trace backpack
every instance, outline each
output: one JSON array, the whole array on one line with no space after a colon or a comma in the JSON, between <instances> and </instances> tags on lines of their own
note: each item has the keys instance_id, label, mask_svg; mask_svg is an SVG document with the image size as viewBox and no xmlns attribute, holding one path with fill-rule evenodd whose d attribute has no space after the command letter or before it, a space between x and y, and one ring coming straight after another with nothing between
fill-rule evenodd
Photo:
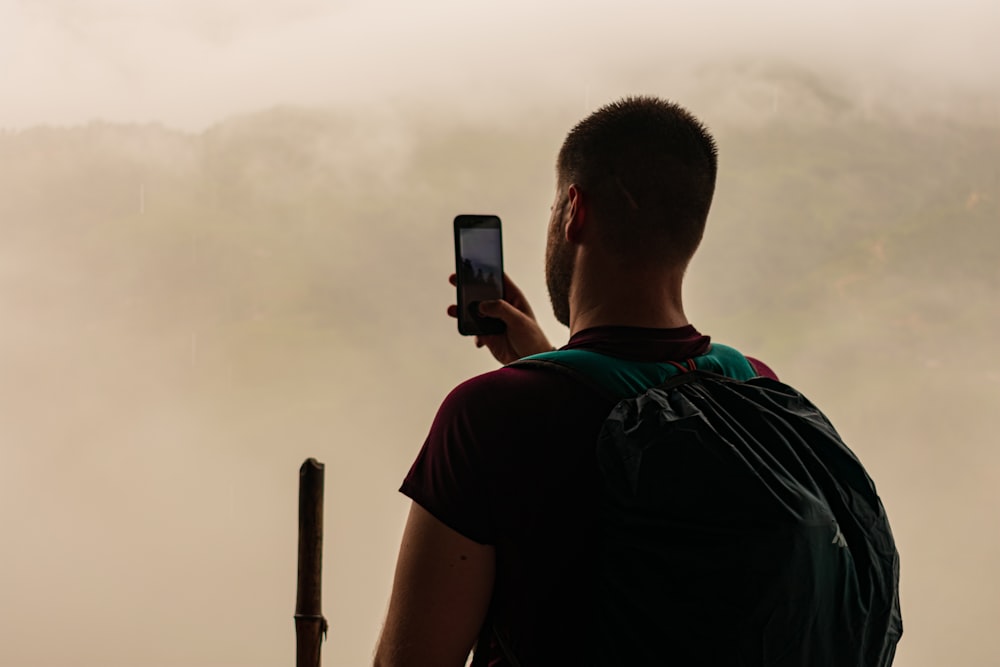
<instances>
[{"instance_id":1,"label":"backpack","mask_svg":"<svg viewBox=\"0 0 1000 667\"><path fill-rule=\"evenodd\" d=\"M588 350L553 351L519 360L515 365L563 373L617 401L601 428L595 452L603 484L601 514L597 521L601 547L592 583L592 627L580 628L596 665L604 667L662 665L721 667L886 667L891 665L902 630L898 591L899 558L885 512L870 477L826 417L798 391L780 382L758 376L742 353L715 343L708 354L681 363L651 364L628 362ZM511 665L519 664L494 634Z\"/></svg>"}]
</instances>

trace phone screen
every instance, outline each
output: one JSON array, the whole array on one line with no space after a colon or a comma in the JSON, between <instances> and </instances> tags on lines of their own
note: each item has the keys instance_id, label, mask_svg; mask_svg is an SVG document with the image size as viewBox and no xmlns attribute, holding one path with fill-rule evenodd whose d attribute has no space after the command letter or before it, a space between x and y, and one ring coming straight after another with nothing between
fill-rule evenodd
<instances>
[{"instance_id":1,"label":"phone screen","mask_svg":"<svg viewBox=\"0 0 1000 667\"><path fill-rule=\"evenodd\" d=\"M456 269L457 279L458 321L459 332L466 335L503 333L505 327L502 321L492 318L484 318L478 315L478 302L503 298L503 274L502 245L500 219L496 216L476 215L460 215L455 218Z\"/></svg>"}]
</instances>

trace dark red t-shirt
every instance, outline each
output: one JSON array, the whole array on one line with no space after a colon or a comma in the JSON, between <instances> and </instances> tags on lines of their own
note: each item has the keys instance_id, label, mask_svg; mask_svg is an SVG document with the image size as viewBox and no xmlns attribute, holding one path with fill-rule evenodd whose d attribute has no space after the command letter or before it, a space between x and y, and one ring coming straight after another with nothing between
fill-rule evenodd
<instances>
[{"instance_id":1,"label":"dark red t-shirt","mask_svg":"<svg viewBox=\"0 0 1000 667\"><path fill-rule=\"evenodd\" d=\"M590 568L592 524L599 486L594 451L601 425L613 406L611 399L559 372L508 366L473 378L456 387L442 403L426 440L400 490L441 521L469 539L496 547L496 576L492 612L496 628L507 637L522 664L574 664L573 651L587 651L579 635L588 590L578 584ZM708 352L711 340L690 326L673 329L598 327L577 333L563 349L586 348L630 361L682 361ZM775 377L766 364L750 359L758 374Z\"/></svg>"}]
</instances>

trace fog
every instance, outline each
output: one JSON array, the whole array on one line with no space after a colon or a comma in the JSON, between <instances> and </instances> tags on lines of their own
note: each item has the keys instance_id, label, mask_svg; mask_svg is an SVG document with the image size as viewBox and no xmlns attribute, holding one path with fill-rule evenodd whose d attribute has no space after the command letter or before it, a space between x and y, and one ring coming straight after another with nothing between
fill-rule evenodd
<instances>
[{"instance_id":1,"label":"fog","mask_svg":"<svg viewBox=\"0 0 1000 667\"><path fill-rule=\"evenodd\" d=\"M0 3L0 438L0 666L275 665L293 661L297 469L311 455L327 464L324 612L332 625L323 664L351 666L368 663L385 610L407 500L396 492L443 396L462 379L496 366L449 321L452 216L462 212L496 213L504 220L506 268L522 285L554 342L566 337L549 313L541 267L555 153L568 127L599 105L628 93L658 93L687 105L716 131L721 154L719 187L704 246L690 269L686 310L700 330L763 359L822 406L867 466L887 507L902 557L904 635L895 664L905 667L1000 665L991 633L1000 614L998 509L1000 358L995 346L1000 282L1000 4L762 3L495 3L65 1Z\"/></svg>"},{"instance_id":2,"label":"fog","mask_svg":"<svg viewBox=\"0 0 1000 667\"><path fill-rule=\"evenodd\" d=\"M0 96L0 126L21 127L42 123L66 124L90 120L157 121L188 129L201 129L227 115L282 103L368 105L394 100L430 105L441 113L469 112L503 115L508 109L550 105L557 99L574 99L580 109L633 88L644 77L691 70L694 64L730 58L783 57L799 64L823 64L879 87L905 80L919 83L922 98L952 95L956 88L995 86L1000 74L1000 46L995 38L1000 6L988 0L956 0L943 9L938 3L895 0L793 3L786 0L741 3L713 0L664 6L654 2L535 2L469 3L456 0L414 3L298 0L288 2L76 0L8 1L0 5L0 60L4 63Z\"/></svg>"}]
</instances>

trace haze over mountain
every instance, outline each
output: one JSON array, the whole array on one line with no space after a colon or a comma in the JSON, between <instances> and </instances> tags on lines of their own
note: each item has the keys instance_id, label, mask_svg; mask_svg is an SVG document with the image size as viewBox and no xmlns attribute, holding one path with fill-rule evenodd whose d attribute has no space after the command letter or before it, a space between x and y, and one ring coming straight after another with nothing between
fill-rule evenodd
<instances>
[{"instance_id":1,"label":"haze over mountain","mask_svg":"<svg viewBox=\"0 0 1000 667\"><path fill-rule=\"evenodd\" d=\"M504 219L507 266L534 302L550 332L560 331L546 310L541 264L555 150L575 116L561 110L457 124L416 108L365 114L342 108L281 107L231 118L193 134L155 125L96 123L66 128L38 127L0 134L0 302L6 317L0 337L0 518L7 546L0 557L1 665L265 665L290 660L294 575L296 467L308 455L328 463L326 609L332 627L326 665L366 663L384 611L405 503L395 492L441 399L454 383L494 364L458 336L443 310L452 297L450 219L458 211L496 212ZM722 149L720 182L706 240L689 274L688 313L702 330L760 357L822 405L870 469L890 513L903 557L904 640L896 663L908 667L993 664L1000 656L985 636L1000 611L993 567L1000 545L984 525L997 515L995 438L1000 377L996 347L1000 194L1000 127L974 107L965 115L909 114L848 94L849 85L798 67L763 63L706 68L689 105L713 126Z\"/></svg>"},{"instance_id":2,"label":"haze over mountain","mask_svg":"<svg viewBox=\"0 0 1000 667\"><path fill-rule=\"evenodd\" d=\"M0 415L0 667L287 665L293 652L297 467L309 455L327 463L325 611L332 625L324 665L366 665L384 613L407 501L396 492L442 398L457 382L496 365L457 333L443 309L453 300L451 218L461 212L498 213L504 221L506 268L525 290L554 342L565 334L550 315L541 269L555 154L566 130L595 107L625 94L652 93L678 100L710 124L721 145L720 180L705 242L688 275L687 313L701 330L764 360L823 407L870 470L888 509L902 556L904 635L895 664L901 667L992 667L1000 662L991 634L1000 610L998 511L1000 356L996 346L1000 279L1000 3L957 0L945 6L886 1L659 4L644 2L422 2L12 0L0 3Z\"/></svg>"}]
</instances>

